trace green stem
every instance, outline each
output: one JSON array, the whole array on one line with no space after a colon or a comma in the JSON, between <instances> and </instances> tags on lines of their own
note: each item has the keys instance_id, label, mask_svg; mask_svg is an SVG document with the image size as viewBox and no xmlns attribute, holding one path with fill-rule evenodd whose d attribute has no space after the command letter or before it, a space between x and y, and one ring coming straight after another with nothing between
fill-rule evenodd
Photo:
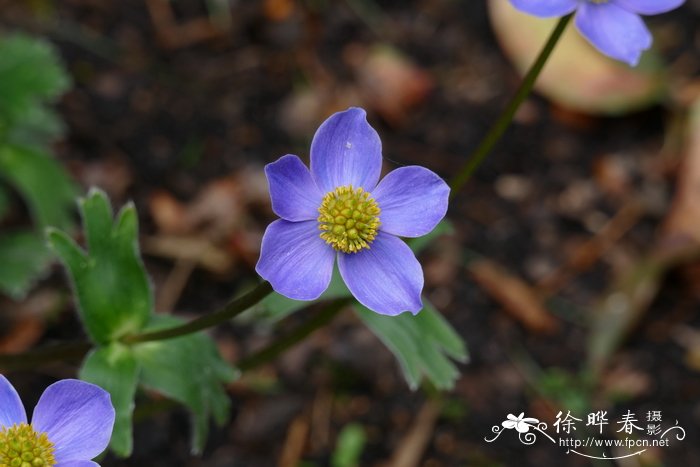
<instances>
[{"instance_id":1,"label":"green stem","mask_svg":"<svg viewBox=\"0 0 700 467\"><path fill-rule=\"evenodd\" d=\"M485 136L455 177L450 181L451 195L456 194L465 184L485 159L499 140L512 121L515 114L520 106L530 93L539 75L569 22L572 15L568 15L561 18L551 34L536 60L524 78L515 95Z\"/></svg>"},{"instance_id":2,"label":"green stem","mask_svg":"<svg viewBox=\"0 0 700 467\"><path fill-rule=\"evenodd\" d=\"M236 366L241 372L248 371L272 360L285 351L297 344L318 329L331 322L336 315L353 300L349 298L337 299L331 303L317 315L303 324L286 336L279 339L256 353L245 358L239 361Z\"/></svg>"},{"instance_id":3,"label":"green stem","mask_svg":"<svg viewBox=\"0 0 700 467\"><path fill-rule=\"evenodd\" d=\"M245 295L230 302L221 309L213 313L208 314L184 324L170 328L133 335L125 336L121 341L127 344L131 344L170 339L198 332L225 322L240 314L259 302L267 296L273 291L272 287L269 282L263 282L254 289Z\"/></svg>"}]
</instances>

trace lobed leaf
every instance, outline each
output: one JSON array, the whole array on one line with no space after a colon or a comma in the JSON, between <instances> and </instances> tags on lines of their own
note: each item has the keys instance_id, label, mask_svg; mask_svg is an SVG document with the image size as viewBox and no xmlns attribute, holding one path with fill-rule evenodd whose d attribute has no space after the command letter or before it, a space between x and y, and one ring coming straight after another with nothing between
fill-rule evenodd
<instances>
[{"instance_id":1,"label":"lobed leaf","mask_svg":"<svg viewBox=\"0 0 700 467\"><path fill-rule=\"evenodd\" d=\"M68 89L70 81L60 62L59 56L50 44L43 40L20 34L0 37L0 118L6 126L12 126L19 123L29 115L37 105L53 100Z\"/></svg>"},{"instance_id":2,"label":"lobed leaf","mask_svg":"<svg viewBox=\"0 0 700 467\"><path fill-rule=\"evenodd\" d=\"M58 162L52 158L41 149L26 146L12 145L0 146L0 175L24 197L37 224L41 228L51 226L63 229L71 228L73 222L71 213L77 189Z\"/></svg>"},{"instance_id":3,"label":"lobed leaf","mask_svg":"<svg viewBox=\"0 0 700 467\"><path fill-rule=\"evenodd\" d=\"M78 306L83 322L90 337L98 344L108 344L128 334L132 334L142 330L150 317L153 306L152 292L138 248L137 237L137 215L133 204L124 205L114 222L112 218L112 209L105 193L94 188L80 204L89 251L84 251L65 233L51 228L47 232L49 244L58 255L69 273L78 302Z\"/></svg>"},{"instance_id":4,"label":"lobed leaf","mask_svg":"<svg viewBox=\"0 0 700 467\"><path fill-rule=\"evenodd\" d=\"M202 453L208 432L209 417L213 417L216 423L222 426L228 418L230 403L223 384L232 381L237 377L237 372L221 358L212 340L204 334L200 333L168 340L144 343L133 346L134 354L142 369L141 382L145 387L155 390L187 406L192 413L193 423L192 448L194 453ZM147 329L151 331L170 327L181 324L181 320L170 316L154 315Z\"/></svg>"},{"instance_id":5,"label":"lobed leaf","mask_svg":"<svg viewBox=\"0 0 700 467\"><path fill-rule=\"evenodd\" d=\"M459 375L459 371L450 359L462 362L468 361L468 355L464 341L434 307L431 303L424 298L424 309L415 316L409 313L391 317L380 315L360 305L355 305L355 311L359 317L392 352L399 362L407 382L412 389L417 388L423 376L433 383L438 389L451 389Z\"/></svg>"},{"instance_id":6,"label":"lobed leaf","mask_svg":"<svg viewBox=\"0 0 700 467\"><path fill-rule=\"evenodd\" d=\"M140 369L131 349L117 343L93 350L85 359L79 374L80 379L98 385L110 393L116 414L115 423L110 444L111 449L118 455L122 457L130 457L133 447L132 418L134 407L134 401Z\"/></svg>"}]
</instances>

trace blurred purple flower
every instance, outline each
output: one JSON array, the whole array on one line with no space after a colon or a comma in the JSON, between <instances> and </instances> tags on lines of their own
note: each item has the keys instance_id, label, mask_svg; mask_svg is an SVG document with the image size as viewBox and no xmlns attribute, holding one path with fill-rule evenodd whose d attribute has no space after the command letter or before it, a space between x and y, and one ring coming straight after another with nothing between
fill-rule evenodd
<instances>
[{"instance_id":1,"label":"blurred purple flower","mask_svg":"<svg viewBox=\"0 0 700 467\"><path fill-rule=\"evenodd\" d=\"M25 409L15 389L4 376L0 375L0 466L85 467L100 467L97 463L90 461L107 447L111 437L115 416L109 393L95 385L81 381L68 379L59 381L49 386L42 395L33 412L32 423L28 425Z\"/></svg>"},{"instance_id":2,"label":"blurred purple flower","mask_svg":"<svg viewBox=\"0 0 700 467\"><path fill-rule=\"evenodd\" d=\"M649 49L652 43L652 37L639 15L653 15L667 12L676 8L683 4L685 0L509 0L516 8L526 13L540 17L564 16L576 11L575 22L577 28L589 42L604 54L633 66L637 65L643 51Z\"/></svg>"},{"instance_id":3,"label":"blurred purple flower","mask_svg":"<svg viewBox=\"0 0 700 467\"><path fill-rule=\"evenodd\" d=\"M418 237L429 233L447 213L449 188L441 178L431 171L419 166L396 168L378 184L382 163L381 144L378 134L368 123L364 109L351 108L331 116L318 128L311 145L311 171L295 155L286 155L265 167L273 210L281 218L269 225L263 237L260 258L255 269L280 294L296 300L312 300L318 298L329 286L336 257L342 278L355 298L366 307L380 314L394 315L409 311L415 314L422 309L423 272L411 249L399 237Z\"/></svg>"}]
</instances>

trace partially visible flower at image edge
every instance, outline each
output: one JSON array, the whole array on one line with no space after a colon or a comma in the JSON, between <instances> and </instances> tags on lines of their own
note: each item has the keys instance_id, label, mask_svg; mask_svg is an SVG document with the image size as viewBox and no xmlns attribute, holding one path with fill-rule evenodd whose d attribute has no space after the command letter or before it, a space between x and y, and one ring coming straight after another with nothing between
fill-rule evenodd
<instances>
[{"instance_id":1,"label":"partially visible flower at image edge","mask_svg":"<svg viewBox=\"0 0 700 467\"><path fill-rule=\"evenodd\" d=\"M652 36L639 15L654 15L668 12L682 5L685 0L510 0L511 4L523 12L540 17L551 17L564 16L576 11L575 22L577 28L591 44L604 54L633 66L637 65L643 51L649 49L653 41Z\"/></svg>"},{"instance_id":2,"label":"partially visible flower at image edge","mask_svg":"<svg viewBox=\"0 0 700 467\"><path fill-rule=\"evenodd\" d=\"M111 438L115 417L115 413L109 393L95 385L77 380L68 379L59 381L46 388L33 412L31 424L28 424L25 409L15 389L4 376L0 374L0 467L100 467L91 460L105 450Z\"/></svg>"},{"instance_id":3,"label":"partially visible flower at image edge","mask_svg":"<svg viewBox=\"0 0 700 467\"><path fill-rule=\"evenodd\" d=\"M382 148L378 133L368 124L364 109L351 108L330 116L318 129L310 146L310 171L296 155L286 155L265 167L273 210L280 218L269 225L263 237L260 258L256 266L257 273L270 283L275 291L289 298L300 300L315 300L326 290L331 280L336 258L341 276L353 296L367 308L384 315L396 315L406 311L417 313L423 308L421 296L424 281L421 266L407 244L398 237L418 237L429 233L446 215L450 188L438 175L421 166L408 166L395 169L379 181L382 164Z\"/></svg>"}]
</instances>

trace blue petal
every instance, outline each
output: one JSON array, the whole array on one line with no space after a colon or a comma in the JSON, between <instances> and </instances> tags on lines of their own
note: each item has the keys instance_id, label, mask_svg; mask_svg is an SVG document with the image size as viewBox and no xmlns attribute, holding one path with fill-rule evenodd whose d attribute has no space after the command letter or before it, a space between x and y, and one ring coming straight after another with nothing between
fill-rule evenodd
<instances>
[{"instance_id":1,"label":"blue petal","mask_svg":"<svg viewBox=\"0 0 700 467\"><path fill-rule=\"evenodd\" d=\"M86 460L75 460L77 461L73 461L61 462L55 466L57 467L101 467L96 463L92 461Z\"/></svg>"},{"instance_id":2,"label":"blue petal","mask_svg":"<svg viewBox=\"0 0 700 467\"><path fill-rule=\"evenodd\" d=\"M517 9L529 14L540 17L545 17L564 16L574 11L578 5L577 0L510 0L511 4Z\"/></svg>"},{"instance_id":3,"label":"blue petal","mask_svg":"<svg viewBox=\"0 0 700 467\"><path fill-rule=\"evenodd\" d=\"M653 15L667 12L677 8L683 4L686 0L615 0L616 4L632 12L647 15Z\"/></svg>"},{"instance_id":4,"label":"blue petal","mask_svg":"<svg viewBox=\"0 0 700 467\"><path fill-rule=\"evenodd\" d=\"M652 37L642 20L637 14L628 11L612 3L596 4L588 2L583 2L576 15L575 22L577 27L584 37L600 51L606 55L635 67L638 63L642 52L650 47L652 43Z\"/></svg>"},{"instance_id":5,"label":"blue petal","mask_svg":"<svg viewBox=\"0 0 700 467\"><path fill-rule=\"evenodd\" d=\"M20 398L16 391L9 381L2 375L0 375L0 429L3 427L9 427L15 424L26 423L27 419L25 410Z\"/></svg>"},{"instance_id":6,"label":"blue petal","mask_svg":"<svg viewBox=\"0 0 700 467\"><path fill-rule=\"evenodd\" d=\"M49 439L55 446L54 454L58 464L73 461L92 459L105 450L111 438L115 417L115 412L108 392L95 385L78 380L66 379L54 383L45 390L34 410L32 421L32 425L36 431L47 433Z\"/></svg>"},{"instance_id":7,"label":"blue petal","mask_svg":"<svg viewBox=\"0 0 700 467\"><path fill-rule=\"evenodd\" d=\"M324 194L331 191L340 186L362 187L367 191L373 191L380 176L382 160L381 151L381 142L377 133L367 122L365 110L358 108L351 108L345 111L337 113L328 118L318 129L311 144L311 173L318 186Z\"/></svg>"},{"instance_id":8,"label":"blue petal","mask_svg":"<svg viewBox=\"0 0 700 467\"><path fill-rule=\"evenodd\" d=\"M335 255L335 251L320 238L320 232L317 221L291 222L283 220L277 220L268 226L264 235L261 248L260 258L256 266L256 270L261 277L270 282L276 292L289 298L299 300L313 300L319 297L327 288L331 279Z\"/></svg>"},{"instance_id":9,"label":"blue petal","mask_svg":"<svg viewBox=\"0 0 700 467\"><path fill-rule=\"evenodd\" d=\"M380 232L369 248L353 254L338 253L339 269L342 277L351 292L361 304L378 313L386 315L396 315L406 311L416 314L423 308L421 296L424 281L421 267L412 251L401 239L389 234Z\"/></svg>"},{"instance_id":10,"label":"blue petal","mask_svg":"<svg viewBox=\"0 0 700 467\"><path fill-rule=\"evenodd\" d=\"M372 193L381 210L380 219L381 223L380 227L381 231L404 237L418 237L426 234L432 230L446 214L450 189L444 181L433 172L425 168L417 166L409 166L397 169L391 172L383 179Z\"/></svg>"},{"instance_id":11,"label":"blue petal","mask_svg":"<svg viewBox=\"0 0 700 467\"><path fill-rule=\"evenodd\" d=\"M265 171L268 181L273 211L280 217L289 221L299 221L316 219L319 215L318 210L322 200L323 196L313 180L309 171L300 159L294 155L286 155L275 162L265 166Z\"/></svg>"}]
</instances>

